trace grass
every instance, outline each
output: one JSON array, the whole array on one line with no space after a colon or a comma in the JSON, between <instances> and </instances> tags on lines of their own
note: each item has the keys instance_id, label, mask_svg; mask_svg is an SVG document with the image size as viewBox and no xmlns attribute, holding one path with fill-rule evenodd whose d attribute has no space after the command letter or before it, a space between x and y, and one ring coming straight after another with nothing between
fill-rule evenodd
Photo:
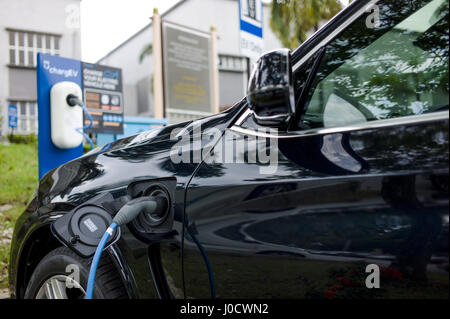
<instances>
[{"instance_id":1,"label":"grass","mask_svg":"<svg viewBox=\"0 0 450 319\"><path fill-rule=\"evenodd\" d=\"M0 243L0 289L8 286L7 271L12 231L16 220L23 211L33 192L38 182L37 153L37 144L11 144L7 146L0 144Z\"/></svg>"}]
</instances>

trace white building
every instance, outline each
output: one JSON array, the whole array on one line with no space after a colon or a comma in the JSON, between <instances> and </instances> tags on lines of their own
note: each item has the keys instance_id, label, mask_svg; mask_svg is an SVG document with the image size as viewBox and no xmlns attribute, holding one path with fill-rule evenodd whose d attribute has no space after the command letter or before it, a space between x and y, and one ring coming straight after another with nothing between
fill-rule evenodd
<instances>
[{"instance_id":1,"label":"white building","mask_svg":"<svg viewBox=\"0 0 450 319\"><path fill-rule=\"evenodd\" d=\"M240 55L240 38L239 9L237 0L182 0L162 14L162 19L209 33L211 26L215 26L218 34L219 69L219 103L222 109L232 105L244 96L246 91L248 75L247 59ZM131 37L100 59L98 63L121 68L123 71L125 115L132 116L153 116L153 99L151 90L152 76L153 71L152 56L147 56L140 64L139 56L143 48L152 41L153 35L152 23L149 24L137 32ZM263 25L264 51L282 47L281 43L272 32L269 25L270 17L270 5L264 5L263 14ZM169 121L176 122L190 119L187 115L179 116L168 114Z\"/></svg>"},{"instance_id":2,"label":"white building","mask_svg":"<svg viewBox=\"0 0 450 319\"><path fill-rule=\"evenodd\" d=\"M42 52L77 59L81 59L80 22L80 0L0 0L0 101L1 111L0 132L2 137L8 133L8 118L7 114L8 104L15 104L18 109L18 128L15 132L23 134L37 133L36 74L35 70L37 53Z\"/></svg>"}]
</instances>

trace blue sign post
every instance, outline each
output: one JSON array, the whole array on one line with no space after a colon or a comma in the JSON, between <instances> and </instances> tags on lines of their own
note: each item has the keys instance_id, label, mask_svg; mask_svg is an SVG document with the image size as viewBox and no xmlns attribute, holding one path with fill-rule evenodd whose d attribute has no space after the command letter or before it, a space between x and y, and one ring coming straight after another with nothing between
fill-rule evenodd
<instances>
[{"instance_id":1,"label":"blue sign post","mask_svg":"<svg viewBox=\"0 0 450 319\"><path fill-rule=\"evenodd\" d=\"M240 40L240 44L241 54L247 57L253 61L257 60L262 55L264 50L263 35L263 5L261 0L239 0Z\"/></svg>"},{"instance_id":2,"label":"blue sign post","mask_svg":"<svg viewBox=\"0 0 450 319\"><path fill-rule=\"evenodd\" d=\"M8 109L8 126L13 129L16 128L17 128L17 118L18 120L17 113L17 106L15 105L9 104Z\"/></svg>"},{"instance_id":3,"label":"blue sign post","mask_svg":"<svg viewBox=\"0 0 450 319\"><path fill-rule=\"evenodd\" d=\"M77 148L63 149L58 148L52 143L51 136L50 91L53 85L60 82L65 81L73 82L82 87L82 68L81 61L44 54L39 53L37 59L37 81L38 123L39 127L38 138L39 177L40 179L49 171L66 162L83 155L83 147L81 143Z\"/></svg>"}]
</instances>

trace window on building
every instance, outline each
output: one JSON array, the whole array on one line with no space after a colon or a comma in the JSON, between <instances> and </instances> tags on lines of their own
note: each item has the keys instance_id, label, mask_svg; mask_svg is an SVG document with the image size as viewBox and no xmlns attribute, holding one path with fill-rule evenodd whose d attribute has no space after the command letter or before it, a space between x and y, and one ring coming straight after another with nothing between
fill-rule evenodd
<instances>
[{"instance_id":1,"label":"window on building","mask_svg":"<svg viewBox=\"0 0 450 319\"><path fill-rule=\"evenodd\" d=\"M247 83L247 64L248 62L246 58L241 56L227 55L219 54L219 80L220 86L219 95L220 111L223 111L245 96Z\"/></svg>"},{"instance_id":2,"label":"window on building","mask_svg":"<svg viewBox=\"0 0 450 319\"><path fill-rule=\"evenodd\" d=\"M32 133L37 134L38 129L37 118L37 103L33 101L11 101L10 104L16 105L18 110L18 124L17 133L22 134L30 134Z\"/></svg>"},{"instance_id":3,"label":"window on building","mask_svg":"<svg viewBox=\"0 0 450 319\"><path fill-rule=\"evenodd\" d=\"M19 30L8 30L9 34L9 61L10 65L20 66L35 67L36 65L36 59L37 53L46 53L54 55L59 55L60 47L60 35L55 35L32 32L27 32Z\"/></svg>"}]
</instances>

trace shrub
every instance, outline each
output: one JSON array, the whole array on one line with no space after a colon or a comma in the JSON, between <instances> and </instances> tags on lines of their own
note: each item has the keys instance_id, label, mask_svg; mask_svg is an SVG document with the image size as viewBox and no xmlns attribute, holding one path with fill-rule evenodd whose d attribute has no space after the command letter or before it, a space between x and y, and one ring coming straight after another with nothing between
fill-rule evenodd
<instances>
[{"instance_id":1,"label":"shrub","mask_svg":"<svg viewBox=\"0 0 450 319\"><path fill-rule=\"evenodd\" d=\"M37 137L34 133L27 135L8 135L8 138L9 142L19 144L36 144L37 146Z\"/></svg>"}]
</instances>

